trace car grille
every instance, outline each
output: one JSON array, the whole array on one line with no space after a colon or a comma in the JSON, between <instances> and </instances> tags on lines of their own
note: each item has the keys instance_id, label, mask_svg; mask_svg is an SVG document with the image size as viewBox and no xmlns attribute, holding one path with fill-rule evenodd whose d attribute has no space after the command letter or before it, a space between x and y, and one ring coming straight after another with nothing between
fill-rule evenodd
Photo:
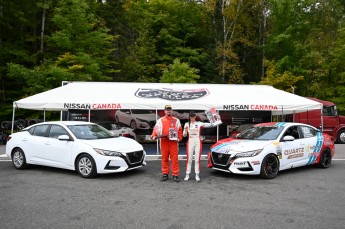
<instances>
[{"instance_id":1,"label":"car grille","mask_svg":"<svg viewBox=\"0 0 345 229\"><path fill-rule=\"evenodd\" d=\"M220 165L224 166L228 164L230 156L232 155L228 154L224 154L220 153L212 152L212 159L214 163L214 164L219 165Z\"/></svg>"},{"instance_id":2,"label":"car grille","mask_svg":"<svg viewBox=\"0 0 345 229\"><path fill-rule=\"evenodd\" d=\"M126 154L128 161L131 164L136 164L142 162L144 154L144 151L134 151L136 152L131 152Z\"/></svg>"}]
</instances>

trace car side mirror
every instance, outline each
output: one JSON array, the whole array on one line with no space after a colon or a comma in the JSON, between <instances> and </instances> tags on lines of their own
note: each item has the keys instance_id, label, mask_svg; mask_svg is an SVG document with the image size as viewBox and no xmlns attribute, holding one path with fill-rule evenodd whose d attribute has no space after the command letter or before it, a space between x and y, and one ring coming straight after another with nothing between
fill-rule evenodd
<instances>
[{"instance_id":1,"label":"car side mirror","mask_svg":"<svg viewBox=\"0 0 345 229\"><path fill-rule=\"evenodd\" d=\"M62 135L58 136L58 139L62 141L69 141L70 139L71 138L67 135Z\"/></svg>"},{"instance_id":2,"label":"car side mirror","mask_svg":"<svg viewBox=\"0 0 345 229\"><path fill-rule=\"evenodd\" d=\"M292 136L289 135L285 136L284 135L283 141L293 141L296 139Z\"/></svg>"}]
</instances>

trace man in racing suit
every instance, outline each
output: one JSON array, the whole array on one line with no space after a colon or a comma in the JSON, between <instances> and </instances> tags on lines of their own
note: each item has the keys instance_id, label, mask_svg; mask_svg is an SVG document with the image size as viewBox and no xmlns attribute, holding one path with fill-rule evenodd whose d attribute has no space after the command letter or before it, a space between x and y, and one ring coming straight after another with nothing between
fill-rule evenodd
<instances>
[{"instance_id":1,"label":"man in racing suit","mask_svg":"<svg viewBox=\"0 0 345 229\"><path fill-rule=\"evenodd\" d=\"M185 181L189 180L189 176L191 172L191 167L193 158L193 154L194 154L195 160L195 177L196 181L200 181L199 172L200 174L200 160L202 149L202 145L201 141L200 134L203 128L209 128L214 126L210 123L205 123L198 121L196 121L196 115L194 112L190 112L189 118L189 122L185 123L183 133L183 137L187 137L187 133L188 135L188 140L186 149L187 153L186 175L184 179Z\"/></svg>"},{"instance_id":2,"label":"man in racing suit","mask_svg":"<svg viewBox=\"0 0 345 229\"><path fill-rule=\"evenodd\" d=\"M172 116L172 107L168 104L165 108L165 116L157 120L157 122L153 130L151 137L153 139L160 138L160 147L162 159L162 172L163 176L161 180L164 181L168 180L169 168L169 158L170 156L172 174L174 181L179 182L179 173L178 150L178 142L182 140L182 129L180 121L176 118Z\"/></svg>"}]
</instances>

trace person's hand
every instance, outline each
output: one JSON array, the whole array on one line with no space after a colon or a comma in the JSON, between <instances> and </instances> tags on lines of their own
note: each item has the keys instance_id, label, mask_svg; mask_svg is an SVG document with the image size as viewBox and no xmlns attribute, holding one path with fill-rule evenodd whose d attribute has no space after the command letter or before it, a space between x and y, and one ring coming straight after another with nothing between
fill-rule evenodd
<instances>
[{"instance_id":1,"label":"person's hand","mask_svg":"<svg viewBox=\"0 0 345 229\"><path fill-rule=\"evenodd\" d=\"M156 140L156 136L151 136L152 141L153 140Z\"/></svg>"}]
</instances>

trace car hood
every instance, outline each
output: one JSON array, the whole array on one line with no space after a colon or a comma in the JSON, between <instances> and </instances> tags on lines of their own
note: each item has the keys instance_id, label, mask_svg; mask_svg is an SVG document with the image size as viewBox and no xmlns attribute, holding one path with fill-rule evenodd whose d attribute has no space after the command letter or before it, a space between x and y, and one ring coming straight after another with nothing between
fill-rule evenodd
<instances>
[{"instance_id":1,"label":"car hood","mask_svg":"<svg viewBox=\"0 0 345 229\"><path fill-rule=\"evenodd\" d=\"M156 121L156 115L154 114L133 114L134 117L148 121Z\"/></svg>"},{"instance_id":2,"label":"car hood","mask_svg":"<svg viewBox=\"0 0 345 229\"><path fill-rule=\"evenodd\" d=\"M239 140L233 139L233 140L225 142L222 143L211 148L212 153L213 152L231 154L235 154L239 152L244 152L256 150L261 149L268 145L272 144L273 141L267 141L247 140Z\"/></svg>"},{"instance_id":3,"label":"car hood","mask_svg":"<svg viewBox=\"0 0 345 229\"><path fill-rule=\"evenodd\" d=\"M83 142L88 145L89 145L94 148L107 150L112 151L123 152L123 153L136 151L143 150L143 146L136 141L132 139L124 137L117 137L113 138L102 139L92 140L80 140Z\"/></svg>"}]
</instances>

